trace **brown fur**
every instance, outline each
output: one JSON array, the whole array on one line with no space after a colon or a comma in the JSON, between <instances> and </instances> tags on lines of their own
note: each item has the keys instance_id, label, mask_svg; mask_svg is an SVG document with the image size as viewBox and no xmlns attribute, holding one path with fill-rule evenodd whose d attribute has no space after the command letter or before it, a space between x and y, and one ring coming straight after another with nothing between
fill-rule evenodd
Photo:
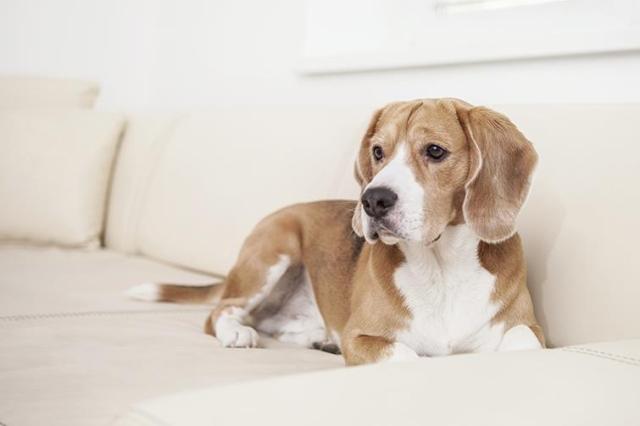
<instances>
[{"instance_id":1,"label":"brown fur","mask_svg":"<svg viewBox=\"0 0 640 426\"><path fill-rule=\"evenodd\" d=\"M463 206L466 222L482 240L489 242L500 242L515 234L515 221L528 193L530 185L530 178L537 162L537 155L531 144L508 118L498 113L482 107L471 108L458 106L459 116L471 145L471 177L466 186L466 196Z\"/></svg>"},{"instance_id":2,"label":"brown fur","mask_svg":"<svg viewBox=\"0 0 640 426\"><path fill-rule=\"evenodd\" d=\"M190 286L179 284L161 284L159 293L157 297L157 301L179 303L191 303L216 302L221 298L223 287L220 283L214 283L214 284L198 286Z\"/></svg>"}]
</instances>

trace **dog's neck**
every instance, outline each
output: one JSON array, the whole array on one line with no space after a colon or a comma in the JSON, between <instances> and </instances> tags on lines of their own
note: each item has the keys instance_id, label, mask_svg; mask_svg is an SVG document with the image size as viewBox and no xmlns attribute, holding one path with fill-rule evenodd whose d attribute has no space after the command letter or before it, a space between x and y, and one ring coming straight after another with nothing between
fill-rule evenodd
<instances>
[{"instance_id":1,"label":"dog's neck","mask_svg":"<svg viewBox=\"0 0 640 426\"><path fill-rule=\"evenodd\" d=\"M422 242L400 241L397 245L403 254L407 263L414 272L421 274L445 273L449 270L463 271L477 268L478 262L478 251L479 239L466 224L447 226L438 240L428 245Z\"/></svg>"}]
</instances>

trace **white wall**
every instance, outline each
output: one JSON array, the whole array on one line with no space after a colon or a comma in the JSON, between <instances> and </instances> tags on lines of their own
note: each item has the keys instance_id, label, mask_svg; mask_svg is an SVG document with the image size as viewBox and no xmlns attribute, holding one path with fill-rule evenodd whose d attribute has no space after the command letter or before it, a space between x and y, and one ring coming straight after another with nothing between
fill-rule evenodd
<instances>
[{"instance_id":1,"label":"white wall","mask_svg":"<svg viewBox=\"0 0 640 426\"><path fill-rule=\"evenodd\" d=\"M0 73L26 73L99 80L104 88L99 106L106 109L177 109L218 104L291 103L379 103L402 98L457 96L474 103L575 102L640 102L640 52L632 53L517 61L311 77L297 74L295 68L300 56L304 31L304 2L297 0L165 0L0 0Z\"/></svg>"}]
</instances>

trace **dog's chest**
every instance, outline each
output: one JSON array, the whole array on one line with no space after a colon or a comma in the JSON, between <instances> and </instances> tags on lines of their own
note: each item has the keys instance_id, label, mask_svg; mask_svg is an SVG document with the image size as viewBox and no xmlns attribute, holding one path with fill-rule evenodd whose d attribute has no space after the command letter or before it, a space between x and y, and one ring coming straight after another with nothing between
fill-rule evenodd
<instances>
[{"instance_id":1,"label":"dog's chest","mask_svg":"<svg viewBox=\"0 0 640 426\"><path fill-rule=\"evenodd\" d=\"M395 284L402 295L411 317L406 328L398 332L396 339L412 348L420 355L433 356L445 355L453 353L493 350L498 346L502 335L502 327L490 324L498 309L498 305L491 300L495 285L495 277L480 265L475 251L450 258L439 257L437 253L422 254L418 257L409 255L406 262L395 271L394 278Z\"/></svg>"}]
</instances>

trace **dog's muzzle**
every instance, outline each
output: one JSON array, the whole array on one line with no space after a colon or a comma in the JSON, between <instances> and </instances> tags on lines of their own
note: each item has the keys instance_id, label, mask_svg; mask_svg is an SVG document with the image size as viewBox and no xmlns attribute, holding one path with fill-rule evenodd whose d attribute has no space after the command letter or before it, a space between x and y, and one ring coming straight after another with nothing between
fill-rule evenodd
<instances>
[{"instance_id":1,"label":"dog's muzzle","mask_svg":"<svg viewBox=\"0 0 640 426\"><path fill-rule=\"evenodd\" d=\"M366 214L369 218L369 222L367 239L370 243L380 238L385 244L395 244L398 239L388 222L385 219L396 204L398 200L398 195L388 187L378 187L368 188L363 194L361 198L361 203Z\"/></svg>"}]
</instances>

